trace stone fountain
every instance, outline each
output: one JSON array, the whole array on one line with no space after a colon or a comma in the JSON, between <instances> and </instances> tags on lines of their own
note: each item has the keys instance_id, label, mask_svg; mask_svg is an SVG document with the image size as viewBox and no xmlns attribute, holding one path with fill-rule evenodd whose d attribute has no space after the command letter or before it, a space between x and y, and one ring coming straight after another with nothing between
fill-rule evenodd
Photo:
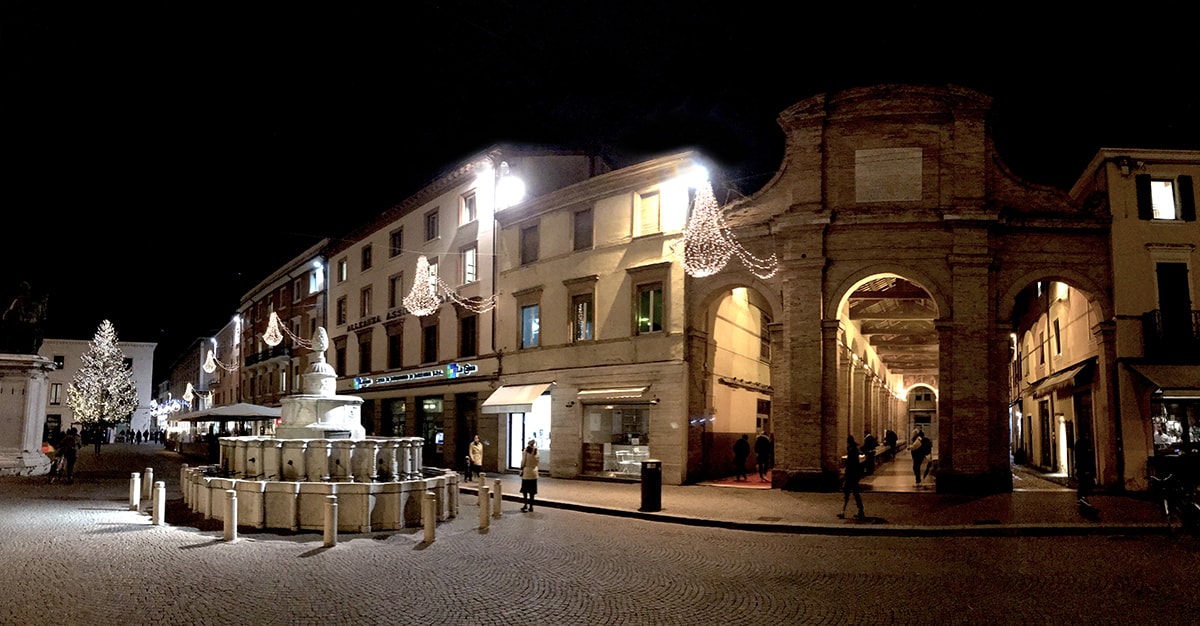
<instances>
[{"instance_id":1,"label":"stone fountain","mask_svg":"<svg viewBox=\"0 0 1200 626\"><path fill-rule=\"evenodd\" d=\"M458 474L452 470L422 467L423 437L367 437L360 419L362 398L336 394L336 372L324 359L329 343L325 328L318 328L312 339L312 362L303 376L302 393L283 398L280 422L273 437L244 436L220 438L220 465L182 468L181 482L185 503L195 512L223 520L227 491L235 491L238 504L237 521L239 525L290 530L321 530L324 525L325 503L330 495L338 498L338 531L368 532L421 526L421 496L428 491L434 492L438 522L458 515Z\"/></svg>"}]
</instances>

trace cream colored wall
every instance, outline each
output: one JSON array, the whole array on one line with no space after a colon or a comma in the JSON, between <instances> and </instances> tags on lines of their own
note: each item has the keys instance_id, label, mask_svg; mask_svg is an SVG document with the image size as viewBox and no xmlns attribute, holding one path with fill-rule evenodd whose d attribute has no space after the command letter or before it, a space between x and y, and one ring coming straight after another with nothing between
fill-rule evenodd
<instances>
[{"instance_id":1,"label":"cream colored wall","mask_svg":"<svg viewBox=\"0 0 1200 626\"><path fill-rule=\"evenodd\" d=\"M759 392L718 383L717 379L722 377L770 386L770 366L760 358L762 329L761 324L761 309L750 304L746 288L737 288L718 303L712 321L710 339L714 350L713 367L713 400L716 418L713 428L714 432L756 433L757 401L768 396Z\"/></svg>"}]
</instances>

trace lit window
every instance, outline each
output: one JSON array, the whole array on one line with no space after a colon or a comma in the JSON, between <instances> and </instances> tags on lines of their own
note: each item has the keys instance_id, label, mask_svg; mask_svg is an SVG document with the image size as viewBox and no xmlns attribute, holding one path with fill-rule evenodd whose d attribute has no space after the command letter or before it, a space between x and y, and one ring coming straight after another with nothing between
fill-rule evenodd
<instances>
[{"instance_id":1,"label":"lit window","mask_svg":"<svg viewBox=\"0 0 1200 626\"><path fill-rule=\"evenodd\" d=\"M522 322L521 331L521 348L531 348L539 345L540 324L539 315L539 306L536 304L521 307L521 318Z\"/></svg>"},{"instance_id":2,"label":"lit window","mask_svg":"<svg viewBox=\"0 0 1200 626\"><path fill-rule=\"evenodd\" d=\"M638 286L637 295L637 321L636 328L638 334L663 331L663 291L661 283L651 283Z\"/></svg>"},{"instance_id":3,"label":"lit window","mask_svg":"<svg viewBox=\"0 0 1200 626\"><path fill-rule=\"evenodd\" d=\"M572 309L571 319L572 333L572 341L586 341L594 339L593 331L594 325L593 297L591 293L572 295L571 305Z\"/></svg>"},{"instance_id":4,"label":"lit window","mask_svg":"<svg viewBox=\"0 0 1200 626\"><path fill-rule=\"evenodd\" d=\"M474 244L462 250L462 284L474 283L477 279L477 249Z\"/></svg>"},{"instance_id":5,"label":"lit window","mask_svg":"<svg viewBox=\"0 0 1200 626\"><path fill-rule=\"evenodd\" d=\"M348 264L347 259L343 258L337 262L337 278L339 283L340 283L346 280L348 276Z\"/></svg>"},{"instance_id":6,"label":"lit window","mask_svg":"<svg viewBox=\"0 0 1200 626\"><path fill-rule=\"evenodd\" d=\"M372 287L366 287L361 290L360 305L360 318L365 318L371 315L372 307Z\"/></svg>"},{"instance_id":7,"label":"lit window","mask_svg":"<svg viewBox=\"0 0 1200 626\"><path fill-rule=\"evenodd\" d=\"M477 214L476 193L473 191L462 196L461 201L461 223L466 224L477 220Z\"/></svg>"},{"instance_id":8,"label":"lit window","mask_svg":"<svg viewBox=\"0 0 1200 626\"><path fill-rule=\"evenodd\" d=\"M1175 221L1173 220L1195 221L1196 217L1194 189L1191 176L1179 176L1175 178L1153 178L1149 175L1141 174L1135 179L1139 219L1150 220Z\"/></svg>"},{"instance_id":9,"label":"lit window","mask_svg":"<svg viewBox=\"0 0 1200 626\"><path fill-rule=\"evenodd\" d=\"M57 405L61 404L61 399L62 383L52 383L51 387L50 400L50 405Z\"/></svg>"}]
</instances>

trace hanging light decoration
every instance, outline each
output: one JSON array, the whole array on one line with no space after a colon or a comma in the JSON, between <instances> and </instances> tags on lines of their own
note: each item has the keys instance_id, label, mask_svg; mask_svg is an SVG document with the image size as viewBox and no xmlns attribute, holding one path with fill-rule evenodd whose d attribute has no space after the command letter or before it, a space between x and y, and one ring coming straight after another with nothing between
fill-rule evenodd
<instances>
[{"instance_id":1,"label":"hanging light decoration","mask_svg":"<svg viewBox=\"0 0 1200 626\"><path fill-rule=\"evenodd\" d=\"M297 336L281 323L276 312L271 312L267 328L263 335L263 340L269 345L274 347L281 343L285 334L291 338L295 344L305 348L311 348L311 341Z\"/></svg>"},{"instance_id":2,"label":"hanging light decoration","mask_svg":"<svg viewBox=\"0 0 1200 626\"><path fill-rule=\"evenodd\" d=\"M219 367L226 371L230 372L234 371L237 367L224 364L215 358L214 351L210 349L208 352L207 357L202 367L205 372L210 374L214 373L217 367Z\"/></svg>"},{"instance_id":3,"label":"hanging light decoration","mask_svg":"<svg viewBox=\"0 0 1200 626\"><path fill-rule=\"evenodd\" d=\"M438 277L437 282L449 298L457 304L468 310L477 314L481 314L491 310L496 306L496 297L494 294L485 298L476 297L470 298L464 298L458 294Z\"/></svg>"},{"instance_id":4,"label":"hanging light decoration","mask_svg":"<svg viewBox=\"0 0 1200 626\"><path fill-rule=\"evenodd\" d=\"M408 295L404 297L403 304L409 312L419 317L423 317L434 313L440 305L440 301L436 295L435 280L431 278L429 266L426 256L422 255L418 257L413 286Z\"/></svg>"},{"instance_id":5,"label":"hanging light decoration","mask_svg":"<svg viewBox=\"0 0 1200 626\"><path fill-rule=\"evenodd\" d=\"M684 234L683 245L685 272L694 277L704 277L713 275L722 269L735 254L754 276L767 280L777 272L777 260L774 254L768 259L759 259L746 250L736 239L726 226L712 191L711 184L706 181L698 186L693 208Z\"/></svg>"}]
</instances>

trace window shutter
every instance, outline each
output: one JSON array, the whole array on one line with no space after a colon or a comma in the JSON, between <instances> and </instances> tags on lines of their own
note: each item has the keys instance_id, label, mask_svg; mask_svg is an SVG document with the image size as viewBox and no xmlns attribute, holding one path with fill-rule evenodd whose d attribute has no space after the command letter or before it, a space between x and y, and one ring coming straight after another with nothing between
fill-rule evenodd
<instances>
[{"instance_id":1,"label":"window shutter","mask_svg":"<svg viewBox=\"0 0 1200 626\"><path fill-rule=\"evenodd\" d=\"M1135 179L1138 213L1139 220L1149 220L1153 219L1153 213L1151 189L1151 180L1149 174L1137 174Z\"/></svg>"},{"instance_id":2,"label":"window shutter","mask_svg":"<svg viewBox=\"0 0 1200 626\"><path fill-rule=\"evenodd\" d=\"M1196 211L1194 190L1191 176L1182 175L1177 178L1177 184L1179 189L1180 205L1180 216L1185 221L1196 221Z\"/></svg>"}]
</instances>

